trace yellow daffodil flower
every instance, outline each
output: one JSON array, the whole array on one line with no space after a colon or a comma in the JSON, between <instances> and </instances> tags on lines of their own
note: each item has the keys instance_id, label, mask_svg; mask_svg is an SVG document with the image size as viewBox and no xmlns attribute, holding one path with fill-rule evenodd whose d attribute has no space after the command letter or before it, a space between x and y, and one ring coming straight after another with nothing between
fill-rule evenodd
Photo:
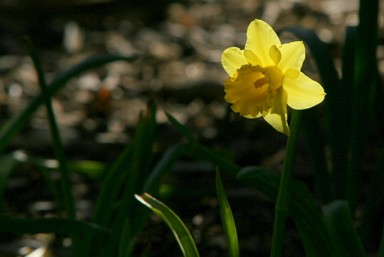
<instances>
[{"instance_id":1,"label":"yellow daffodil flower","mask_svg":"<svg viewBox=\"0 0 384 257\"><path fill-rule=\"evenodd\" d=\"M289 135L289 127L287 121L287 105L294 109L300 110L310 108L322 102L325 96L324 90L320 84L308 77L300 71L305 57L305 48L303 42L299 41L295 41L290 43L282 44L271 26L260 20L255 20L250 23L247 32L247 41L244 50L234 47L227 48L222 55L222 64L225 70L230 76L225 82L225 100L232 104L232 110L247 118L257 118L262 117L273 127L280 132Z\"/></svg>"}]
</instances>

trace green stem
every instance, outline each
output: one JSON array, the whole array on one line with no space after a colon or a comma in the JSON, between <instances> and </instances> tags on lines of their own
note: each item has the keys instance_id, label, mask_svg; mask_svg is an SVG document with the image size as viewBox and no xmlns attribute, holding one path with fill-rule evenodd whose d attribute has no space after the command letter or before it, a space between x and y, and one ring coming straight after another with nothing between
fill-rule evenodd
<instances>
[{"instance_id":1,"label":"green stem","mask_svg":"<svg viewBox=\"0 0 384 257\"><path fill-rule=\"evenodd\" d=\"M73 196L70 189L70 182L66 162L63 145L61 140L59 131L52 106L49 92L40 60L37 51L28 38L27 41L29 48L29 54L33 61L38 77L39 81L39 85L41 88L44 102L46 106L49 124L51 131L52 139L54 147L54 152L57 159L59 163L59 170L61 177L60 181L61 183L61 189L64 200L64 204L67 216L72 219L75 219L75 212L73 200Z\"/></svg>"},{"instance_id":2,"label":"green stem","mask_svg":"<svg viewBox=\"0 0 384 257\"><path fill-rule=\"evenodd\" d=\"M365 160L366 152L366 148L368 140L367 136L371 132L370 127L374 122L372 116L373 112L374 98L376 87L377 59L376 54L378 38L378 24L379 0L359 0L359 24L357 30L357 34L355 54L353 102L352 117L350 124L351 129L350 156L348 169L347 184L347 198L351 208L351 212L354 213L357 203L359 185L361 177L361 170Z\"/></svg>"},{"instance_id":3,"label":"green stem","mask_svg":"<svg viewBox=\"0 0 384 257\"><path fill-rule=\"evenodd\" d=\"M59 164L59 170L61 178L60 181L61 192L63 199L62 208L66 213L62 214L72 220L76 220L76 217L73 196L71 190L69 175L64 150L59 131L52 106L50 93L49 92L44 74L40 60L36 49L28 37L27 40L27 45L29 49L29 54L33 62L38 75L39 83L42 93L43 101L46 107L51 134L53 143L54 153ZM78 235L72 234L71 233L72 243L73 256L77 257L79 253Z\"/></svg>"},{"instance_id":4,"label":"green stem","mask_svg":"<svg viewBox=\"0 0 384 257\"><path fill-rule=\"evenodd\" d=\"M379 247L378 254L377 256L384 256L384 227L383 225L381 239Z\"/></svg>"},{"instance_id":5,"label":"green stem","mask_svg":"<svg viewBox=\"0 0 384 257\"><path fill-rule=\"evenodd\" d=\"M275 207L275 212L273 233L271 251L271 257L278 257L282 256L283 243L284 239L286 220L289 207L290 183L296 150L300 119L301 117L301 112L293 110L292 115L290 127L291 130L290 135L288 138L287 146L283 168L281 176L279 190Z\"/></svg>"}]
</instances>

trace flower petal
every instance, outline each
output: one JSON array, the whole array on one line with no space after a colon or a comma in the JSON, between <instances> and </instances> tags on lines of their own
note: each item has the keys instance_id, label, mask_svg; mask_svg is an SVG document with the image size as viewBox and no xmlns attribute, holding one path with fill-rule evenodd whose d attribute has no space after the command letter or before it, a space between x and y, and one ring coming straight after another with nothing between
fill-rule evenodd
<instances>
[{"instance_id":1,"label":"flower petal","mask_svg":"<svg viewBox=\"0 0 384 257\"><path fill-rule=\"evenodd\" d=\"M300 75L301 72L300 71L295 69L289 68L284 74L285 77L289 77L291 79L297 79Z\"/></svg>"},{"instance_id":2,"label":"flower petal","mask_svg":"<svg viewBox=\"0 0 384 257\"><path fill-rule=\"evenodd\" d=\"M240 49L236 47L231 47L224 50L224 51L221 58L222 65L226 72L231 76L238 70L236 69L240 69L242 65L248 64L248 63L243 54L243 50Z\"/></svg>"},{"instance_id":3,"label":"flower petal","mask_svg":"<svg viewBox=\"0 0 384 257\"><path fill-rule=\"evenodd\" d=\"M288 95L287 102L290 107L298 110L310 108L320 103L324 100L325 94L323 87L317 82L308 77L301 72L298 78L294 79L287 77L286 76L283 82L283 87L286 91Z\"/></svg>"},{"instance_id":4,"label":"flower petal","mask_svg":"<svg viewBox=\"0 0 384 257\"><path fill-rule=\"evenodd\" d=\"M274 65L274 61L270 58L269 53L271 46L276 45L281 45L280 41L277 35L271 26L261 20L255 20L248 25L247 34L247 41L245 46L245 50L246 49L250 50L258 56L261 62L262 66Z\"/></svg>"},{"instance_id":5,"label":"flower petal","mask_svg":"<svg viewBox=\"0 0 384 257\"><path fill-rule=\"evenodd\" d=\"M278 131L288 136L290 132L289 127L287 121L287 94L283 88L282 88L278 90L277 89L273 105L270 111L267 113L263 115L265 120L274 128Z\"/></svg>"},{"instance_id":6,"label":"flower petal","mask_svg":"<svg viewBox=\"0 0 384 257\"><path fill-rule=\"evenodd\" d=\"M249 63L254 66L261 65L262 63L259 58L255 53L250 50L245 49L244 51L244 55L246 59L248 62Z\"/></svg>"},{"instance_id":7,"label":"flower petal","mask_svg":"<svg viewBox=\"0 0 384 257\"><path fill-rule=\"evenodd\" d=\"M256 116L250 115L245 115L244 117L249 119L253 119L262 117L262 113L257 114Z\"/></svg>"},{"instance_id":8,"label":"flower petal","mask_svg":"<svg viewBox=\"0 0 384 257\"><path fill-rule=\"evenodd\" d=\"M295 70L300 70L304 61L305 57L305 49L304 45L302 41L295 41L293 42L284 44L281 46L279 48L281 55L281 59L278 65L278 66L282 71L284 73L290 68L297 69Z\"/></svg>"},{"instance_id":9,"label":"flower petal","mask_svg":"<svg viewBox=\"0 0 384 257\"><path fill-rule=\"evenodd\" d=\"M271 46L271 47L269 51L269 55L273 61L276 66L280 61L281 59L281 53L277 47L278 46L275 45Z\"/></svg>"}]
</instances>

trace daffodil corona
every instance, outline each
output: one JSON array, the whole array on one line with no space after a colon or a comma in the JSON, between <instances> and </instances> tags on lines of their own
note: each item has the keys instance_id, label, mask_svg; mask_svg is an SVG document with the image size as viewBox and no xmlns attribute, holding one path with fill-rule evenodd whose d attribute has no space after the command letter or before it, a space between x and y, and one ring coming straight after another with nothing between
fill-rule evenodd
<instances>
[{"instance_id":1,"label":"daffodil corona","mask_svg":"<svg viewBox=\"0 0 384 257\"><path fill-rule=\"evenodd\" d=\"M222 55L222 64L229 76L225 83L225 100L231 104L234 111L247 118L257 118L262 117L279 132L289 135L289 127L287 121L287 105L294 109L300 110L310 108L322 102L325 96L325 93L321 85L308 77L300 71L305 57L305 48L303 42L298 41L282 44L273 29L266 22L259 20L255 20L250 23L247 32L247 41L244 50L234 47L227 48Z\"/></svg>"}]
</instances>

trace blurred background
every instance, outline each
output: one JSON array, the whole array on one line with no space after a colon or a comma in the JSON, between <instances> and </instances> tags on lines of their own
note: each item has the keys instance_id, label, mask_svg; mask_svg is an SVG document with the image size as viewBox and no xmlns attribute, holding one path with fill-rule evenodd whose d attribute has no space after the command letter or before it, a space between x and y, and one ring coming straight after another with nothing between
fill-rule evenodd
<instances>
[{"instance_id":1,"label":"blurred background","mask_svg":"<svg viewBox=\"0 0 384 257\"><path fill-rule=\"evenodd\" d=\"M93 1L9 1L0 1L0 123L20 110L39 93L37 78L30 59L27 55L23 39L26 35L30 37L40 52L48 81L57 74L91 56L106 54L131 55L138 53L142 56L136 63L114 63L82 75L68 84L53 100L58 120L63 130L65 143L77 145L79 138L102 143L124 143L128 140L127 129L134 127L139 111L144 110L148 99L156 99L162 108L196 130L204 140L211 140L218 136L218 123L227 115L227 106L223 100L223 82L227 76L220 65L221 51L230 46L244 47L245 32L249 22L258 17L268 22L277 30L289 26L303 26L314 30L323 41L327 42L337 63L346 26L357 24L358 1L290 1L219 0L205 1L136 0L124 1L115 0ZM41 110L34 118L27 133L14 142L16 146L22 143L24 148L42 151L50 137L46 135L45 111ZM313 79L318 79L313 61L309 57L305 65L305 70ZM250 121L251 126L264 126L264 121ZM166 121L160 111L158 119L160 123ZM288 36L281 40L294 40ZM85 149L80 150L87 155Z\"/></svg>"},{"instance_id":2,"label":"blurred background","mask_svg":"<svg viewBox=\"0 0 384 257\"><path fill-rule=\"evenodd\" d=\"M159 107L158 118L158 143L156 150L159 155L172 144L180 141L180 137L168 124L164 111L171 113L182 123L192 129L202 143L228 150L239 165L262 165L276 170L282 165L286 137L277 133L262 120L247 120L232 113L223 99L223 83L227 76L220 63L221 54L224 49L231 46L243 47L246 39L245 34L248 24L255 18L264 19L277 30L290 26L302 26L314 30L333 52L335 63L339 62L346 27L357 25L358 0L184 0L99 0L42 0L38 1L20 0L0 0L0 126L26 106L40 91L35 70L24 45L23 37L28 35L39 50L48 81L61 72L89 57L104 54L130 55L139 54L140 58L133 63L115 62L88 72L71 81L53 97L53 104L69 159L92 160L110 164L132 137L139 114L145 110L148 101L155 100ZM176 175L170 183L182 185L191 191L191 204L187 210L177 206L177 211L182 214L194 229L194 235L207 249L205 256L220 256L225 245L214 198L214 177L211 172L214 168L204 163L185 160L174 167ZM10 213L26 213L32 216L43 216L55 212L48 189L40 186L43 180L37 171L25 168L12 176L5 195ZM244 239L244 252L265 254L270 250L262 248L265 240L270 237L271 209L240 209L257 193L246 189L238 189L234 184L234 190L228 192L233 202L233 208L240 227L239 236ZM7 151L16 151L46 158L52 158L51 142L45 109L40 108L28 126L15 138ZM89 214L97 187L86 177L78 176L73 179L82 217L86 219ZM36 248L33 244L42 241L36 237L17 239L4 234L0 243L0 256L19 256L22 247ZM168 229L156 224L147 237L143 236L143 242L161 243L167 237L170 245L162 244L164 254L179 253L171 234L164 236ZM298 157L298 176L309 180L311 170L305 152L301 146ZM380 17L380 45L378 55L380 63L381 74L384 74L384 55L383 8ZM303 69L305 73L318 81L315 65L309 54ZM206 192L206 196L193 203L196 183L202 185L201 196ZM282 41L295 40L291 35L282 35ZM293 245L300 240L292 235ZM253 224L246 222L253 216ZM253 231L257 225L258 234Z\"/></svg>"}]
</instances>

